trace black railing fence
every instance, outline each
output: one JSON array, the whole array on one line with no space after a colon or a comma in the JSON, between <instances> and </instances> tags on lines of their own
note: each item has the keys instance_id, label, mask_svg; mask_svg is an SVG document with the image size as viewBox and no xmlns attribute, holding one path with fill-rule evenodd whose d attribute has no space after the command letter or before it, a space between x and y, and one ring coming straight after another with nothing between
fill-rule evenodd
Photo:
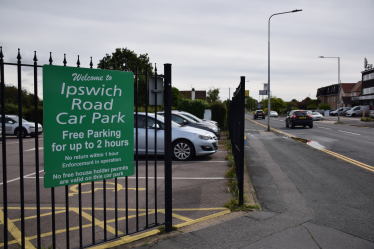
<instances>
[{"instance_id":1,"label":"black railing fence","mask_svg":"<svg viewBox=\"0 0 374 249\"><path fill-rule=\"evenodd\" d=\"M35 52L32 64L23 64L21 54L19 49L16 63L5 63L2 47L0 48L1 98L1 117L10 114L5 112L6 97L5 92L5 78L9 75L4 72L9 67L17 67L18 98L19 134L18 138L6 136L5 118L1 118L2 136L2 173L2 193L0 212L0 247L7 248L46 248L50 246L54 248L84 248L165 224L166 232L172 231L171 160L171 87L171 64L164 64L164 75L158 76L156 67L153 73L133 71L135 84L134 117L138 117L138 84L139 76L144 76L147 83L150 77L162 77L164 82L165 134L165 147L164 168L158 167L160 163L155 155L152 164L147 157L153 156L147 151L145 157L139 158L138 153L138 142L135 143L134 154L135 175L118 178L47 189L43 187L44 164L43 153L43 136L36 132L33 138L24 138L22 132L22 107L23 69L27 67L33 69L35 127L38 127L38 83L42 74L38 74L38 68L44 67L37 64L38 60ZM156 181L159 173L164 173L165 182L163 186ZM136 129L134 141L138 141L137 126ZM66 66L67 62L65 54L62 66ZM48 65L53 63L51 52ZM78 55L77 67L82 66ZM92 57L88 67L93 68ZM148 84L145 84L145 93L148 93ZM148 128L146 128L146 140L148 141ZM148 113L148 104L146 100L146 113ZM102 68L106 67L104 58ZM159 197L164 203L157 202ZM156 128L149 131L154 131L156 136ZM115 65L112 70L117 70Z\"/></svg>"},{"instance_id":2,"label":"black railing fence","mask_svg":"<svg viewBox=\"0 0 374 249\"><path fill-rule=\"evenodd\" d=\"M238 182L239 198L239 205L243 205L244 201L244 195L243 191L244 187L244 126L245 118L244 120L245 106L245 77L241 75L240 83L238 87L234 93L229 107L228 118L229 135L231 140L232 151L234 159L236 170L236 177Z\"/></svg>"}]
</instances>

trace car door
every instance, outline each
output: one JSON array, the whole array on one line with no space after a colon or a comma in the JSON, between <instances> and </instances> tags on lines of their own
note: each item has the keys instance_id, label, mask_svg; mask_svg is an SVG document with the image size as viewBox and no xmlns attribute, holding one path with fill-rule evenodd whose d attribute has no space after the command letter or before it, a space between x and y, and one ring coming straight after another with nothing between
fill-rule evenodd
<instances>
[{"instance_id":1,"label":"car door","mask_svg":"<svg viewBox=\"0 0 374 249\"><path fill-rule=\"evenodd\" d=\"M139 154L146 154L146 126L148 129L148 154L155 154L155 138L157 135L157 154L164 154L164 124L158 121L157 123L159 128L157 130L155 127L155 119L151 117L148 117L148 125L146 122L146 116L142 115L138 115L138 122L135 122L134 131L134 142L135 146L136 146L136 125L138 125L138 145L139 143L138 150ZM134 148L134 152L136 151L136 147ZM157 134L155 136L155 129ZM134 115L134 121L136 118Z\"/></svg>"}]
</instances>

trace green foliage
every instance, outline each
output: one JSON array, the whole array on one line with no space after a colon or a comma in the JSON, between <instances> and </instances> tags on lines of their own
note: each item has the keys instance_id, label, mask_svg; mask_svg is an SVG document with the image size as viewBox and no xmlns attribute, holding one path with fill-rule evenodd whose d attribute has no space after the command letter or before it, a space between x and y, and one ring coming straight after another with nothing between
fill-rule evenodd
<instances>
[{"instance_id":1,"label":"green foliage","mask_svg":"<svg viewBox=\"0 0 374 249\"><path fill-rule=\"evenodd\" d=\"M149 61L148 54L142 54L138 55L132 51L126 48L116 48L114 53L112 55L106 54L104 58L105 58L105 69L113 69L115 63L117 70L124 71L125 69L125 63L129 71L143 73L148 72L148 74L152 74L153 70L152 64ZM138 102L139 106L144 106L146 97L145 88L146 84L145 77L146 76L140 75L138 81ZM101 59L96 67L101 68L103 60ZM134 90L136 87L136 79L134 79ZM135 96L135 90L134 93Z\"/></svg>"},{"instance_id":2,"label":"green foliage","mask_svg":"<svg viewBox=\"0 0 374 249\"><path fill-rule=\"evenodd\" d=\"M180 101L180 94L179 89L178 89L174 87L172 87L171 92L171 96L172 94L171 98L172 106L174 107L178 107L179 99Z\"/></svg>"},{"instance_id":3,"label":"green foliage","mask_svg":"<svg viewBox=\"0 0 374 249\"><path fill-rule=\"evenodd\" d=\"M188 112L198 117L199 118L203 119L205 110L209 108L209 104L203 100L199 99L192 100L186 99L181 99L178 104L178 110Z\"/></svg>"},{"instance_id":4,"label":"green foliage","mask_svg":"<svg viewBox=\"0 0 374 249\"><path fill-rule=\"evenodd\" d=\"M256 109L258 105L258 101L251 97L247 97L249 98L246 98L245 107L247 111L254 110Z\"/></svg>"},{"instance_id":5,"label":"green foliage","mask_svg":"<svg viewBox=\"0 0 374 249\"><path fill-rule=\"evenodd\" d=\"M330 108L332 107L328 104L327 104L323 103L325 104L320 104L319 107L319 109L328 110L332 109Z\"/></svg>"},{"instance_id":6,"label":"green foliage","mask_svg":"<svg viewBox=\"0 0 374 249\"><path fill-rule=\"evenodd\" d=\"M280 98L275 97L277 96L272 96L271 99L271 110L275 111L281 114L286 107L286 102L285 102ZM263 102L263 106L265 109L268 105L268 100L267 98L262 101Z\"/></svg>"},{"instance_id":7,"label":"green foliage","mask_svg":"<svg viewBox=\"0 0 374 249\"><path fill-rule=\"evenodd\" d=\"M217 122L219 127L224 130L226 127L227 112L227 108L226 105L220 102L215 102L211 104L211 119Z\"/></svg>"},{"instance_id":8,"label":"green foliage","mask_svg":"<svg viewBox=\"0 0 374 249\"><path fill-rule=\"evenodd\" d=\"M216 88L212 87L208 90L207 95L208 104L209 103L213 103L219 100L219 88Z\"/></svg>"},{"instance_id":9,"label":"green foliage","mask_svg":"<svg viewBox=\"0 0 374 249\"><path fill-rule=\"evenodd\" d=\"M34 99L35 95L29 92L25 89L21 89L22 109L22 117L27 120L31 122L35 121L35 117L34 113L35 105L34 107L35 102ZM13 86L5 86L5 113L8 114L18 115L18 91L17 87ZM37 97L38 113L38 123L43 124L43 101L38 98Z\"/></svg>"},{"instance_id":10,"label":"green foliage","mask_svg":"<svg viewBox=\"0 0 374 249\"><path fill-rule=\"evenodd\" d=\"M366 122L371 121L374 119L370 117L365 117L367 118L361 118L361 121L365 121Z\"/></svg>"}]
</instances>

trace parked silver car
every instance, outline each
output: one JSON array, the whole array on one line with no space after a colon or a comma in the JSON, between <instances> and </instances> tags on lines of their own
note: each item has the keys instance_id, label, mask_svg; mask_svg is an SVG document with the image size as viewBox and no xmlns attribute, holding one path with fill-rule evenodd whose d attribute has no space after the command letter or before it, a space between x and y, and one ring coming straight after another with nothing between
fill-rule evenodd
<instances>
[{"instance_id":1,"label":"parked silver car","mask_svg":"<svg viewBox=\"0 0 374 249\"><path fill-rule=\"evenodd\" d=\"M313 121L323 121L324 119L324 117L318 112L312 112L311 115L312 115Z\"/></svg>"},{"instance_id":2,"label":"parked silver car","mask_svg":"<svg viewBox=\"0 0 374 249\"><path fill-rule=\"evenodd\" d=\"M5 134L8 135L15 135L19 136L20 135L19 124L19 119L18 115L5 115ZM38 124L38 126L36 130L35 127L35 123L22 119L22 136L24 137L29 136L33 137L36 135L36 131L39 135L43 133L43 128L41 124ZM2 122L2 118L0 115L0 122Z\"/></svg>"},{"instance_id":3,"label":"parked silver car","mask_svg":"<svg viewBox=\"0 0 374 249\"><path fill-rule=\"evenodd\" d=\"M218 122L211 120L201 119L190 113L183 111L176 110L172 110L172 113L179 113L199 123L210 123L215 125L218 126Z\"/></svg>"},{"instance_id":4,"label":"parked silver car","mask_svg":"<svg viewBox=\"0 0 374 249\"><path fill-rule=\"evenodd\" d=\"M172 140L173 158L176 160L186 161L198 156L208 155L213 154L218 151L218 141L216 136L212 132L187 126L182 126L172 121ZM164 155L164 117L157 115L157 120L155 123L155 116L153 113L148 114L148 124L147 122L145 113L138 113L138 117L137 121L134 113L134 153L136 149L136 125L138 128L138 154L146 154L146 128L148 128L148 152L150 155L155 153L155 129L157 129L157 154Z\"/></svg>"}]
</instances>

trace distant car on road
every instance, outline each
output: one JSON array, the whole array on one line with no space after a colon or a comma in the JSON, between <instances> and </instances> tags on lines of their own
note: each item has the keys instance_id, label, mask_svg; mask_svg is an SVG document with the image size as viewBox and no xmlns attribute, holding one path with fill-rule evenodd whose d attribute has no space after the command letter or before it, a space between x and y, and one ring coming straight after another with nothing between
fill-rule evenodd
<instances>
[{"instance_id":1,"label":"distant car on road","mask_svg":"<svg viewBox=\"0 0 374 249\"><path fill-rule=\"evenodd\" d=\"M312 116L308 111L304 110L292 110L294 111L290 111L287 116L285 121L287 129L290 125L292 129L293 128L296 126L303 126L304 128L307 126L309 126L309 128L313 128L313 120Z\"/></svg>"},{"instance_id":2,"label":"distant car on road","mask_svg":"<svg viewBox=\"0 0 374 249\"><path fill-rule=\"evenodd\" d=\"M370 117L374 118L374 110L371 110L369 114Z\"/></svg>"},{"instance_id":3,"label":"distant car on road","mask_svg":"<svg viewBox=\"0 0 374 249\"><path fill-rule=\"evenodd\" d=\"M173 158L180 161L188 161L196 156L211 155L218 151L218 141L216 136L212 133L208 131L188 126L182 126L172 121L172 142ZM145 113L138 113L138 120L134 112L134 142L136 143L136 131L138 131L138 154L146 154L146 130L148 127L148 151L149 155L155 154L155 140L154 142L155 134L155 128L157 131L157 154L164 155L164 117L158 115L156 121L154 113L148 113L148 120ZM136 145L134 147L134 154L136 149Z\"/></svg>"},{"instance_id":4,"label":"distant car on road","mask_svg":"<svg viewBox=\"0 0 374 249\"><path fill-rule=\"evenodd\" d=\"M278 117L278 113L275 111L271 111L270 113L270 117Z\"/></svg>"},{"instance_id":5,"label":"distant car on road","mask_svg":"<svg viewBox=\"0 0 374 249\"><path fill-rule=\"evenodd\" d=\"M338 116L338 115L340 116L345 115L346 111L350 110L352 108L350 107L343 107L339 108L340 109L334 111L330 111L330 115L333 116Z\"/></svg>"},{"instance_id":6,"label":"distant car on road","mask_svg":"<svg viewBox=\"0 0 374 249\"><path fill-rule=\"evenodd\" d=\"M263 110L256 110L253 116L254 119L260 118L265 119L265 114Z\"/></svg>"},{"instance_id":7,"label":"distant car on road","mask_svg":"<svg viewBox=\"0 0 374 249\"><path fill-rule=\"evenodd\" d=\"M324 117L318 112L312 112L312 115L311 113L313 121L323 121L324 119Z\"/></svg>"}]
</instances>

